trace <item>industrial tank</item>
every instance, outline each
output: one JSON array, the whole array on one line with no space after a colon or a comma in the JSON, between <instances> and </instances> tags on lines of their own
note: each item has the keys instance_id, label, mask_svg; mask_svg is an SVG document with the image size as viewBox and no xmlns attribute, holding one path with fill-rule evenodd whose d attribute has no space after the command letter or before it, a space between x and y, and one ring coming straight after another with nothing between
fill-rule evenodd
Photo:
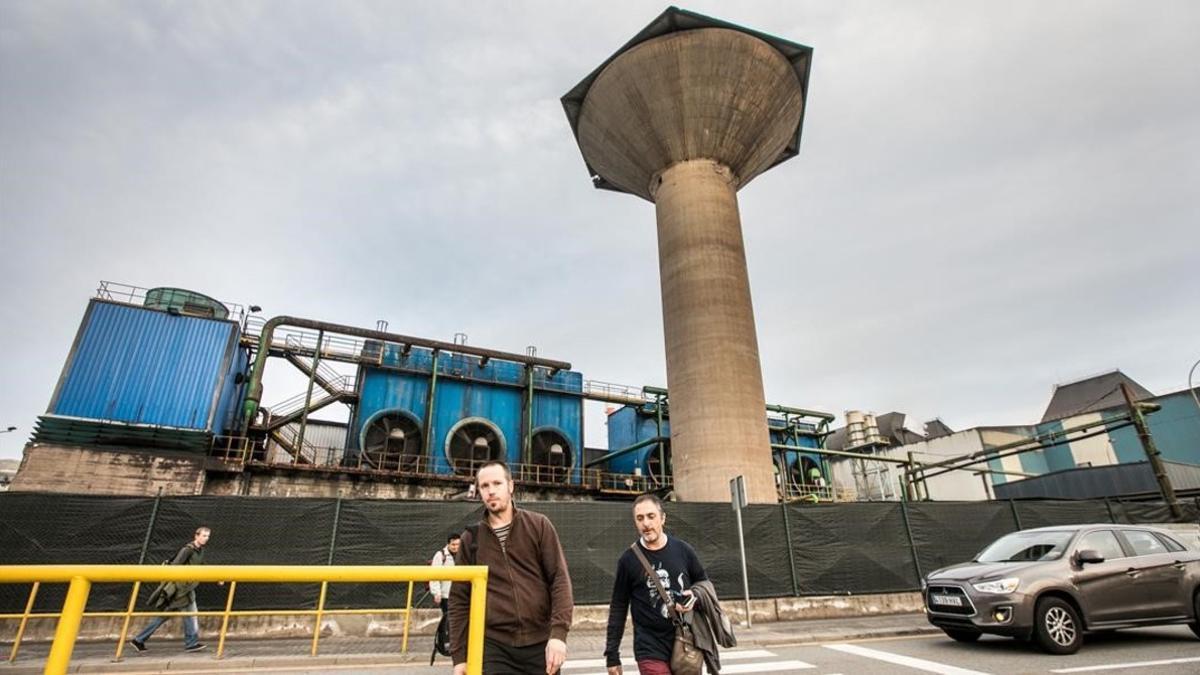
<instances>
[{"instance_id":1,"label":"industrial tank","mask_svg":"<svg viewBox=\"0 0 1200 675\"><path fill-rule=\"evenodd\" d=\"M235 322L158 309L156 304L141 306L93 298L88 306L45 415L39 419L35 441L133 445L142 444L207 450L207 442L202 437L220 434L234 425L243 392L242 380L248 364L248 353L239 346L240 328Z\"/></svg>"}]
</instances>

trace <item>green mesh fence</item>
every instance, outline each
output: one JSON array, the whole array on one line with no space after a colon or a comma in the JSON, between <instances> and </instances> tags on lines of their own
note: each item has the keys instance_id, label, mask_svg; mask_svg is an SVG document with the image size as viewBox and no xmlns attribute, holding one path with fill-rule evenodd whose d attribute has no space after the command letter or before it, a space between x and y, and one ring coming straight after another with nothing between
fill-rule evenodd
<instances>
[{"instance_id":1,"label":"green mesh fence","mask_svg":"<svg viewBox=\"0 0 1200 675\"><path fill-rule=\"evenodd\" d=\"M474 503L203 496L148 498L32 493L0 493L0 564L106 563L158 565L174 556L201 524L214 531L205 555L205 564L426 565L447 537L480 518L481 508ZM1169 511L1162 503L1102 501L909 503L888 502L748 507L743 514L750 596L769 597L909 591L919 588L920 575L970 558L997 536L1022 528L1094 522L1144 523L1172 521ZM576 601L582 605L608 602L617 558L636 537L628 502L540 502L521 505L546 515L554 522L568 560ZM734 513L728 504L669 504L667 508L667 532L692 544L722 597L740 598L742 585ZM317 584L239 584L234 605L237 609L314 608L319 593ZM404 607L407 584L333 585L326 600L330 608ZM96 585L89 598L89 611L122 610L128 601L130 585ZM0 585L0 613L23 610L30 586ZM205 583L196 592L200 609L223 609L227 589ZM61 606L66 586L47 585L38 593L37 611L55 611ZM1195 522L1200 515L1193 502L1186 502L1184 521ZM424 583L415 588L414 601L430 607ZM141 608L152 588L144 588L138 603Z\"/></svg>"}]
</instances>

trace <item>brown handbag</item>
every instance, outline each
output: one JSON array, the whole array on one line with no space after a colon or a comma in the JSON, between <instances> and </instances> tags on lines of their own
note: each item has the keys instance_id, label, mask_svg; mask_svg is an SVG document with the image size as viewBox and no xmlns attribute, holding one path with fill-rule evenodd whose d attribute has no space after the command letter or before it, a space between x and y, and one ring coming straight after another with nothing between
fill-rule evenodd
<instances>
[{"instance_id":1,"label":"brown handbag","mask_svg":"<svg viewBox=\"0 0 1200 675\"><path fill-rule=\"evenodd\" d=\"M652 579L664 604L668 609L676 629L670 664L671 675L701 675L704 663L703 652L696 646L691 629L676 612L673 602L663 586L658 576L638 546L636 541L630 547L642 565L648 578Z\"/></svg>"}]
</instances>

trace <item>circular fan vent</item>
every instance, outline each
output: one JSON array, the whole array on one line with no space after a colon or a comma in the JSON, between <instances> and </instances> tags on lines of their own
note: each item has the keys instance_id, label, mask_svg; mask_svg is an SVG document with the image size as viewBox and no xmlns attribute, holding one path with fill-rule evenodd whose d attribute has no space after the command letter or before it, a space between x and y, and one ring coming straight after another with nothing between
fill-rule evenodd
<instances>
[{"instance_id":1,"label":"circular fan vent","mask_svg":"<svg viewBox=\"0 0 1200 675\"><path fill-rule=\"evenodd\" d=\"M486 462L503 459L505 448L503 438L498 430L488 422L481 420L465 420L453 429L448 438L446 448L447 456L454 472L460 475L473 475L477 467Z\"/></svg>"},{"instance_id":2,"label":"circular fan vent","mask_svg":"<svg viewBox=\"0 0 1200 675\"><path fill-rule=\"evenodd\" d=\"M797 487L802 486L809 486L813 485L812 472L813 469L820 469L817 463L808 457L802 456L792 461L787 463L786 471L784 475L789 485Z\"/></svg>"},{"instance_id":3,"label":"circular fan vent","mask_svg":"<svg viewBox=\"0 0 1200 675\"><path fill-rule=\"evenodd\" d=\"M414 470L423 447L421 430L417 422L410 417L400 412L388 412L374 418L365 430L362 453L364 464L371 468L383 470L408 471Z\"/></svg>"},{"instance_id":4,"label":"circular fan vent","mask_svg":"<svg viewBox=\"0 0 1200 675\"><path fill-rule=\"evenodd\" d=\"M657 446L650 446L646 459L646 465L647 471L651 479L658 485L664 485L666 479L673 475L672 467L671 446L669 441L663 443L662 457L666 464L665 471L660 460L660 454Z\"/></svg>"},{"instance_id":5,"label":"circular fan vent","mask_svg":"<svg viewBox=\"0 0 1200 675\"><path fill-rule=\"evenodd\" d=\"M539 478L544 481L563 482L569 478L571 468L573 464L573 457L570 445L565 436L556 430L544 429L534 432L531 442L531 460L534 470Z\"/></svg>"}]
</instances>

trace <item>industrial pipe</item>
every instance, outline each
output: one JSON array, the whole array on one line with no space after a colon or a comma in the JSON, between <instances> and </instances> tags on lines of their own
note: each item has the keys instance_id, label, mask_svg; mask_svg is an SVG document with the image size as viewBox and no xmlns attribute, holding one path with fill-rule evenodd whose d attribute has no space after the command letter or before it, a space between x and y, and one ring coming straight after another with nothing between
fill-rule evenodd
<instances>
[{"instance_id":1,"label":"industrial pipe","mask_svg":"<svg viewBox=\"0 0 1200 675\"><path fill-rule=\"evenodd\" d=\"M415 345L439 351L445 351L520 363L529 366L544 367L554 372L571 369L570 363L487 349L432 340L368 329L289 316L281 315L268 320L260 333L258 350L248 386L243 415L242 434L246 433L261 401L262 393L262 375L272 344L273 334L276 328L285 325L399 344L409 347Z\"/></svg>"},{"instance_id":2,"label":"industrial pipe","mask_svg":"<svg viewBox=\"0 0 1200 675\"><path fill-rule=\"evenodd\" d=\"M588 468L608 461L653 444L669 440L669 437L656 436L623 448L584 463L584 468Z\"/></svg>"}]
</instances>

